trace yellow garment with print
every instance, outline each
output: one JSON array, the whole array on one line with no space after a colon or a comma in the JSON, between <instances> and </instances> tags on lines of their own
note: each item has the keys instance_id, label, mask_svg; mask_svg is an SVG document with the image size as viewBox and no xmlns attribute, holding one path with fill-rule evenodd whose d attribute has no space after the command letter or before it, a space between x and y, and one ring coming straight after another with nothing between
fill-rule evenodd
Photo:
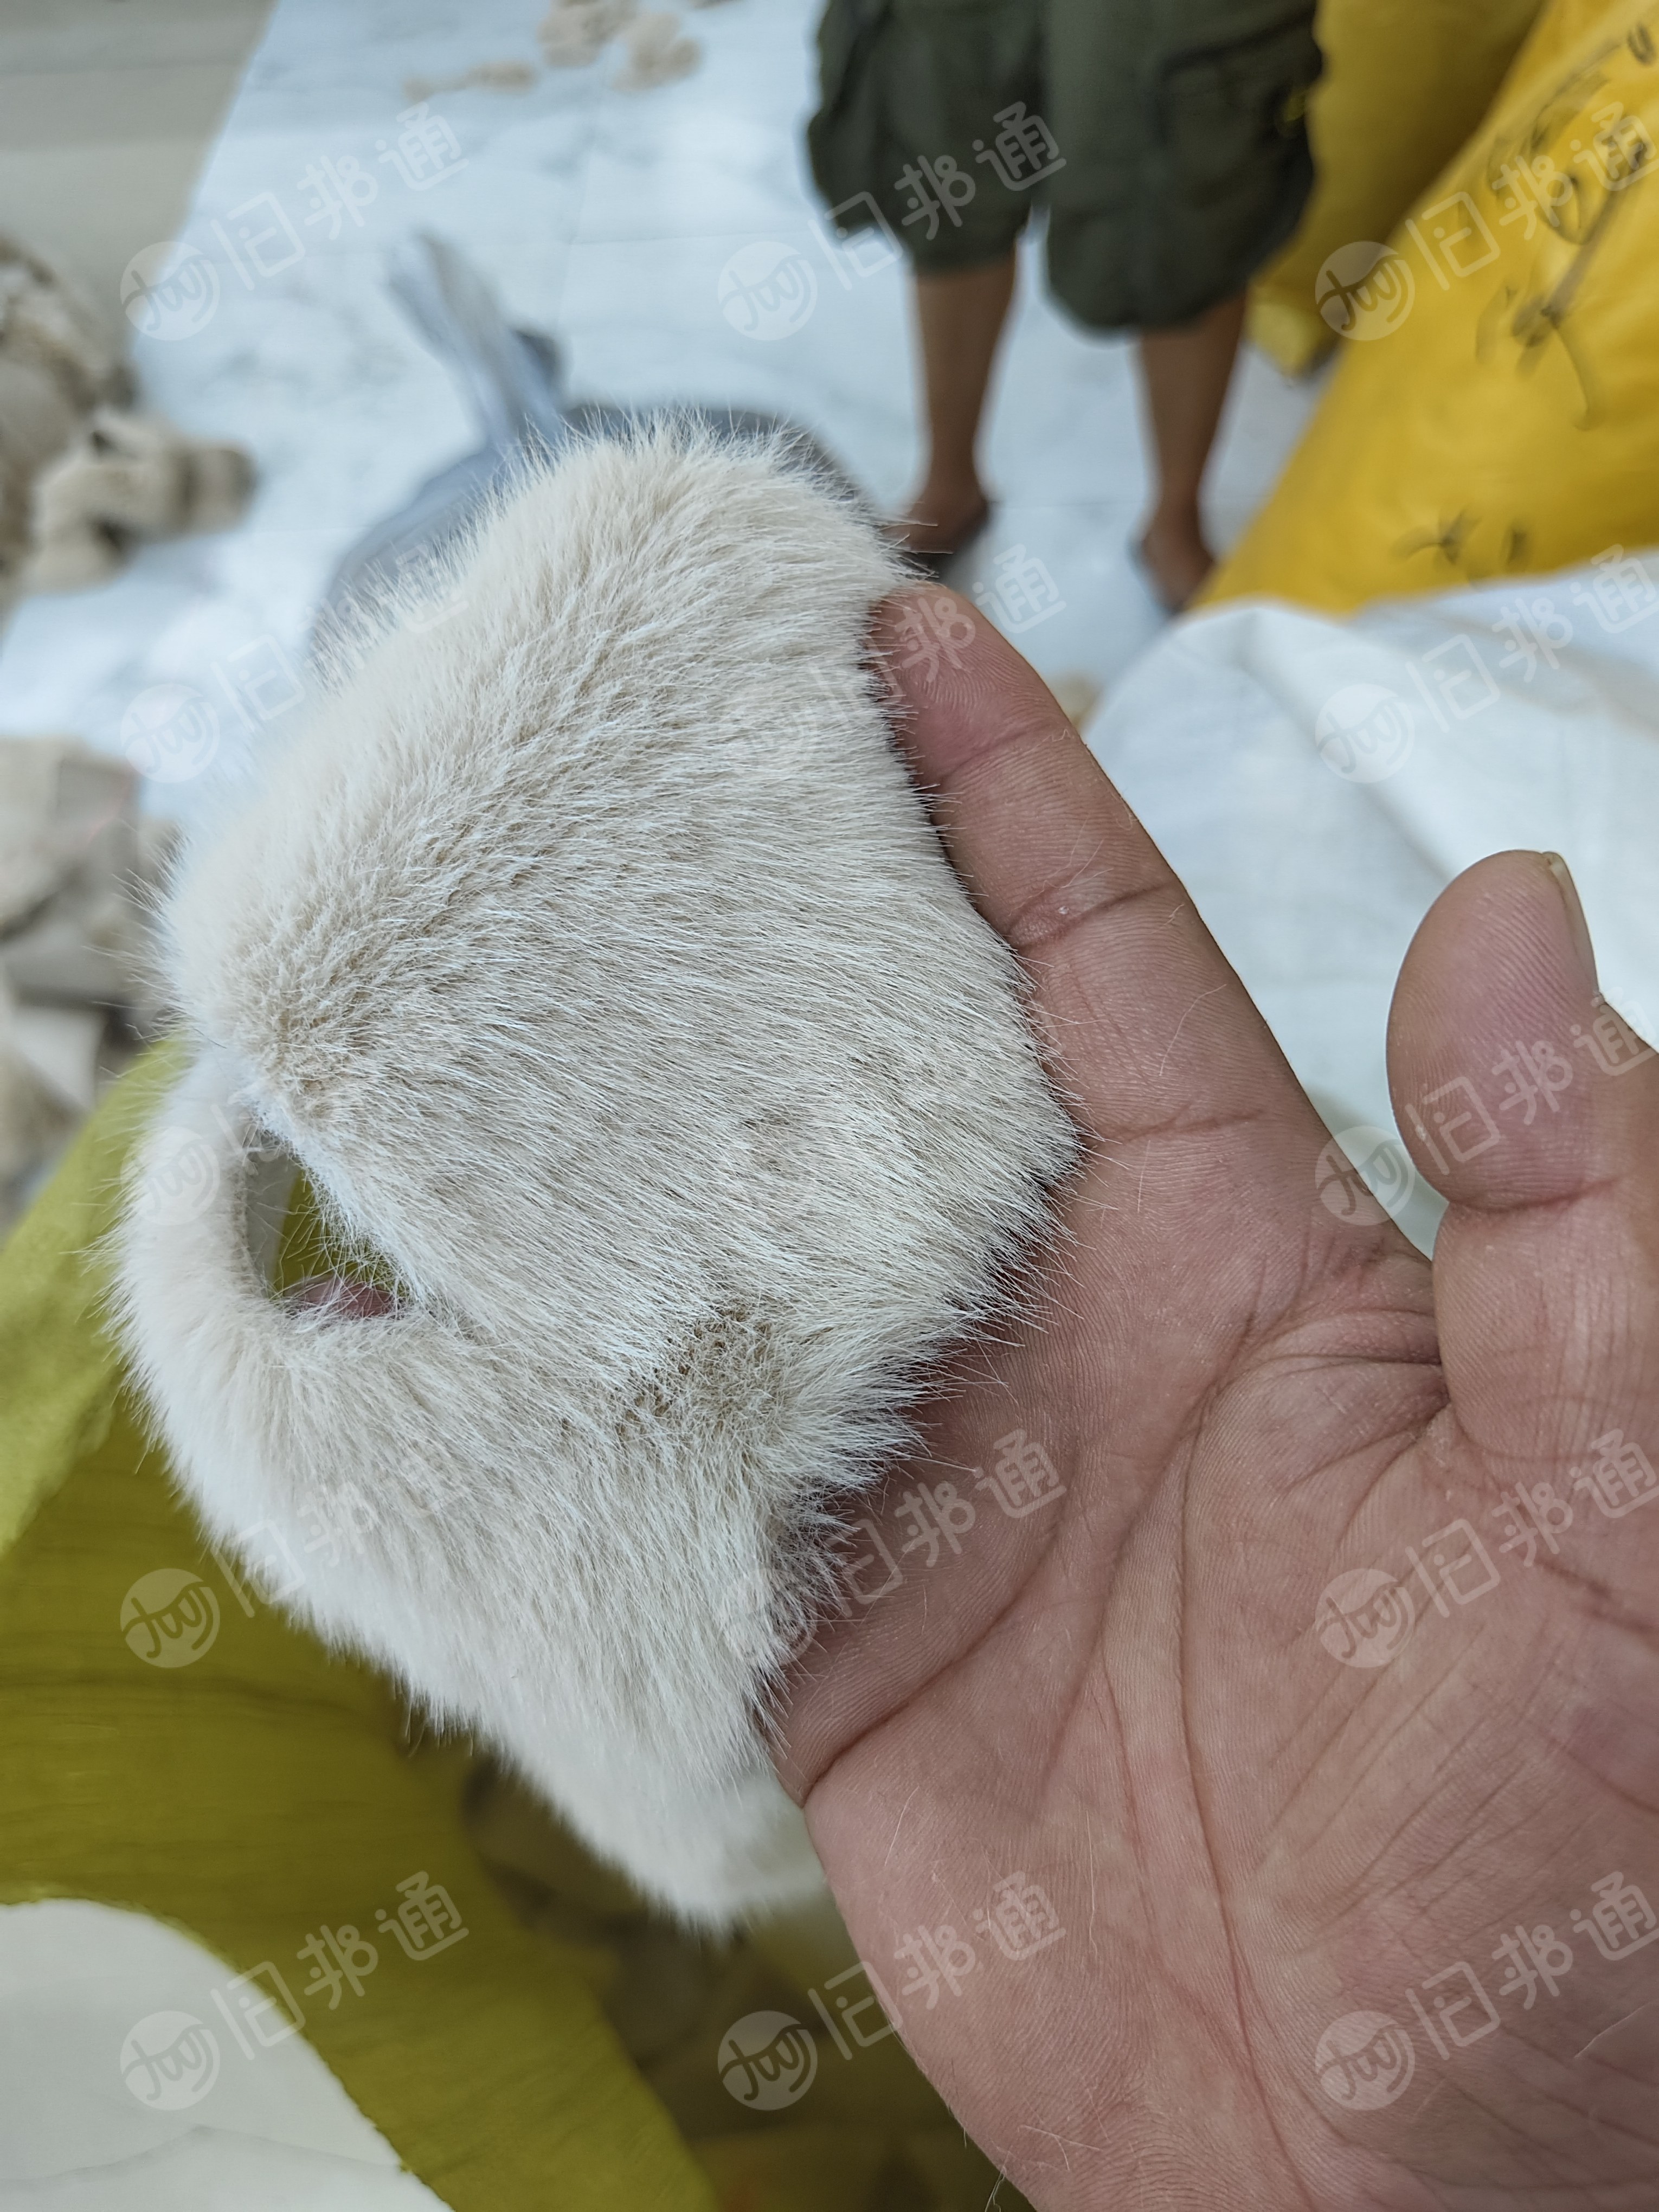
<instances>
[{"instance_id":1,"label":"yellow garment with print","mask_svg":"<svg viewBox=\"0 0 1659 2212\"><path fill-rule=\"evenodd\" d=\"M1288 374L1306 373L1338 340L1316 304L1320 272L1330 256L1358 241L1382 241L1478 125L1539 10L1541 0L1322 0L1315 25L1326 66L1308 99L1308 126L1316 177L1312 195L1291 241L1255 278L1250 291L1248 334Z\"/></svg>"},{"instance_id":2,"label":"yellow garment with print","mask_svg":"<svg viewBox=\"0 0 1659 2212\"><path fill-rule=\"evenodd\" d=\"M1601 556L1615 570L1626 550L1659 542L1659 293L1650 277L1659 246L1659 9L1650 0L1555 0L1542 14L1485 122L1392 236L1383 262L1328 280L1326 306L1348 329L1332 382L1277 489L1201 596L1207 602L1264 592L1335 611L1378 598L1556 569Z\"/></svg>"}]
</instances>

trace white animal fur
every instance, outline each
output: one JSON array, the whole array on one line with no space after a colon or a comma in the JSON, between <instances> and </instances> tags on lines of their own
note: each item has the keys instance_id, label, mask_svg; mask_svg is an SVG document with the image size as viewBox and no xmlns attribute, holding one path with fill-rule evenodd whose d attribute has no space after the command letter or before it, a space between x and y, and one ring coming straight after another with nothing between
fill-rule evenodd
<instances>
[{"instance_id":1,"label":"white animal fur","mask_svg":"<svg viewBox=\"0 0 1659 2212\"><path fill-rule=\"evenodd\" d=\"M681 1915L712 1924L809 1893L821 1880L802 1823L770 1771L761 1717L769 1682L829 1584L829 1515L904 1437L894 1405L921 1365L995 1306L1073 1141L1025 1029L1016 967L948 868L860 668L861 635L898 571L868 522L794 470L781 449L721 449L693 430L664 431L571 455L493 514L459 570L459 609L427 627L398 627L341 679L252 805L188 862L169 912L173 984L201 1048L141 1167L120 1254L124 1332L184 1482L216 1536L269 1561L278 1534L302 1575L290 1602L323 1635L390 1667L429 1709L496 1744L599 1850ZM401 1285L397 1313L368 1320L279 1302L250 1256L244 1182L261 1132L302 1162L347 1245L382 1255ZM204 1204L176 1203L180 1146L200 1164ZM348 1532L337 1551L307 1549L307 1514Z\"/></svg>"}]
</instances>

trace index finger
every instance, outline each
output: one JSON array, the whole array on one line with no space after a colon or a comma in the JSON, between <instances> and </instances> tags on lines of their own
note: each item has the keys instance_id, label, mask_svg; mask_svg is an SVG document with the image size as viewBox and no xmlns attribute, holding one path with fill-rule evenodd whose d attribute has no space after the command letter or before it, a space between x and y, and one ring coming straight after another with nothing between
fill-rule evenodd
<instances>
[{"instance_id":1,"label":"index finger","mask_svg":"<svg viewBox=\"0 0 1659 2212\"><path fill-rule=\"evenodd\" d=\"M872 640L896 696L896 732L951 860L982 915L1019 955L1035 985L1035 1012L1057 1078L1084 1127L1105 1139L1262 1119L1296 1130L1302 1180L1324 1134L1254 1004L1198 917L1190 898L1036 674L1011 643L961 597L935 587L895 595L878 609Z\"/></svg>"}]
</instances>

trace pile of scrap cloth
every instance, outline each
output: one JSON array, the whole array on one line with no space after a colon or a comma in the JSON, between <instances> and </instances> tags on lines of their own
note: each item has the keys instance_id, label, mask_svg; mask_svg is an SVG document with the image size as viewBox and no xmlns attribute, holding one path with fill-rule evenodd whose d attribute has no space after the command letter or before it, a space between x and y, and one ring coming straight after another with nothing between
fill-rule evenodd
<instances>
[{"instance_id":1,"label":"pile of scrap cloth","mask_svg":"<svg viewBox=\"0 0 1659 2212\"><path fill-rule=\"evenodd\" d=\"M1392 991L1412 936L1440 890L1477 860L1510 848L1560 851L1572 869L1595 943L1602 992L1650 1041L1659 1038L1659 557L1613 548L1582 568L1373 604L1343 619L1267 599L1230 600L1170 626L1117 685L1084 729L1091 749L1154 837L1266 1018L1299 1079L1363 1174L1378 1153L1376 1194L1420 1243L1431 1243L1440 1202L1402 1169L1386 1075L1384 1036ZM1515 1071L1474 1071L1491 1115L1528 1111L1527 1066L1560 1083L1563 1050L1595 1051L1589 1039L1522 1040ZM1548 1084L1533 1086L1532 1113L1553 1103Z\"/></svg>"},{"instance_id":2,"label":"pile of scrap cloth","mask_svg":"<svg viewBox=\"0 0 1659 2212\"><path fill-rule=\"evenodd\" d=\"M0 738L0 1236L20 1213L67 1138L153 1022L148 904L173 849L173 825L137 811L138 777L125 761L94 751L71 738Z\"/></svg>"}]
</instances>

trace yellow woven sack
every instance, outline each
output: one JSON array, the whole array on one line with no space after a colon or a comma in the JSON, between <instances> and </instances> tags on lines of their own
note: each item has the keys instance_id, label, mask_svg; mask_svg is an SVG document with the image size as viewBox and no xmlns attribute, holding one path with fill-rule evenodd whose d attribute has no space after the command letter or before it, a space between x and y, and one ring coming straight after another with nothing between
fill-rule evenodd
<instances>
[{"instance_id":1,"label":"yellow woven sack","mask_svg":"<svg viewBox=\"0 0 1659 2212\"><path fill-rule=\"evenodd\" d=\"M1415 198L1455 155L1483 116L1539 10L1541 0L1323 0L1316 23L1326 70L1310 96L1308 125L1316 167L1316 185L1295 236L1251 286L1249 337L1289 374L1304 374L1338 341L1315 303L1318 272L1332 253L1356 240L1384 240Z\"/></svg>"},{"instance_id":2,"label":"yellow woven sack","mask_svg":"<svg viewBox=\"0 0 1659 2212\"><path fill-rule=\"evenodd\" d=\"M1208 601L1260 592L1340 611L1380 596L1449 587L1505 574L1544 572L1659 539L1659 293L1650 275L1659 247L1659 6L1650 0L1555 0L1541 16L1486 121L1395 233L1380 260L1360 241L1328 258L1316 278L1316 303L1344 335L1343 354L1326 396L1276 490L1202 596Z\"/></svg>"}]
</instances>

